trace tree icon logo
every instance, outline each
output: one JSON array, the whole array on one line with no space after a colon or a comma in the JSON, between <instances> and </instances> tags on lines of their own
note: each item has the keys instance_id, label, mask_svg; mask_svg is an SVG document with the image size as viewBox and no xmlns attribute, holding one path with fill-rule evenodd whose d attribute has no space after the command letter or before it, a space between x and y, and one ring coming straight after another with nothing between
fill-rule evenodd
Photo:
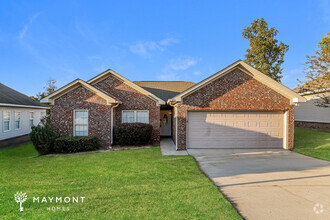
<instances>
[{"instance_id":1,"label":"tree icon logo","mask_svg":"<svg viewBox=\"0 0 330 220\"><path fill-rule=\"evenodd\" d=\"M26 201L27 197L26 193L18 192L14 195L14 197L16 202L19 203L20 203L20 212L24 211L23 210L22 203Z\"/></svg>"},{"instance_id":2,"label":"tree icon logo","mask_svg":"<svg viewBox=\"0 0 330 220\"><path fill-rule=\"evenodd\" d=\"M318 203L314 205L316 206L313 207L313 209L316 214L320 214L324 212L324 209L322 204Z\"/></svg>"}]
</instances>

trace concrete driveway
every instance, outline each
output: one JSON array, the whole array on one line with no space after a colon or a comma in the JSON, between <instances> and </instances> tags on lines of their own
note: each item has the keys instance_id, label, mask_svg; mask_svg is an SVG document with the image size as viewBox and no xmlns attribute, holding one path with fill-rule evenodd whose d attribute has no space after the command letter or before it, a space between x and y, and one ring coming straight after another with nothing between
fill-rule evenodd
<instances>
[{"instance_id":1,"label":"concrete driveway","mask_svg":"<svg viewBox=\"0 0 330 220\"><path fill-rule=\"evenodd\" d=\"M229 149L192 149L187 152L196 159L200 167L206 174L220 189L223 193L235 206L243 217L249 219L330 219L330 162L316 159L285 150Z\"/></svg>"}]
</instances>

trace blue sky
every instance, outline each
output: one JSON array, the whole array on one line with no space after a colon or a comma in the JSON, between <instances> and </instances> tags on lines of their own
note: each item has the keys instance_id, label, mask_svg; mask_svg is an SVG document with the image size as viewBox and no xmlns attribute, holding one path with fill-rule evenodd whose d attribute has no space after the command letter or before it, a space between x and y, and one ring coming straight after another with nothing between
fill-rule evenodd
<instances>
[{"instance_id":1,"label":"blue sky","mask_svg":"<svg viewBox=\"0 0 330 220\"><path fill-rule=\"evenodd\" d=\"M330 0L308 1L186 1L181 0L171 1L165 1L0 1L0 82L28 95L33 95L42 90L47 79L56 79L58 88L77 78L87 80L107 69L112 69L130 80L183 80L197 82L239 59L243 59L249 42L242 37L242 29L250 24L255 19L264 17L270 26L275 26L279 31L277 38L291 47L285 57L284 69L282 83L290 88L294 88L297 84L296 78L302 78L302 71L306 55L311 55L317 46L317 42L330 30Z\"/></svg>"}]
</instances>

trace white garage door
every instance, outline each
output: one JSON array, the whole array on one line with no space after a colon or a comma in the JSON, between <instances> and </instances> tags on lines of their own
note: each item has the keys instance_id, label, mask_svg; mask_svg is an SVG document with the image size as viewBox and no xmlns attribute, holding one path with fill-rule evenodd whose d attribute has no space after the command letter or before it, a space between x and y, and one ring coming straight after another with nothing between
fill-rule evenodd
<instances>
[{"instance_id":1,"label":"white garage door","mask_svg":"<svg viewBox=\"0 0 330 220\"><path fill-rule=\"evenodd\" d=\"M279 112L188 112L187 131L187 144L188 148L283 148L283 113Z\"/></svg>"}]
</instances>

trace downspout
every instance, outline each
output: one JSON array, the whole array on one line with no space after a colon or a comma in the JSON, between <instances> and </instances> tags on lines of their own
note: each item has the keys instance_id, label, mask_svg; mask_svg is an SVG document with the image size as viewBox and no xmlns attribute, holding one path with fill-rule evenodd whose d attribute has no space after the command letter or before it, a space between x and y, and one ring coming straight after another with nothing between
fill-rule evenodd
<instances>
[{"instance_id":1,"label":"downspout","mask_svg":"<svg viewBox=\"0 0 330 220\"><path fill-rule=\"evenodd\" d=\"M177 104L172 105L174 104L171 104L171 101L167 101L169 102L167 103L175 109L176 120L175 118L176 122L176 126L175 124L176 128L175 141L176 150L178 150L177 141L178 143L178 120L177 107L174 106Z\"/></svg>"},{"instance_id":2,"label":"downspout","mask_svg":"<svg viewBox=\"0 0 330 220\"><path fill-rule=\"evenodd\" d=\"M119 106L120 103L115 104L117 105L111 106L111 141L109 149L110 147L111 149L111 147L113 144L113 122L114 120L113 109Z\"/></svg>"}]
</instances>

